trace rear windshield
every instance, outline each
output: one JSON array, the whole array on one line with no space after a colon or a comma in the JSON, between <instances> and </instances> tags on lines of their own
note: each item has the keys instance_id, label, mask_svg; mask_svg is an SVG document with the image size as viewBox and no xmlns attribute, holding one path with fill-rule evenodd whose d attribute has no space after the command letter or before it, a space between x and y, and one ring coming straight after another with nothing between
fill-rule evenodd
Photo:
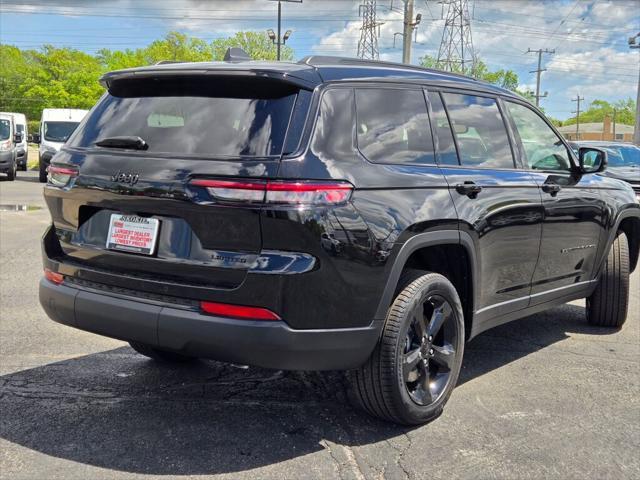
<instances>
[{"instance_id":1,"label":"rear windshield","mask_svg":"<svg viewBox=\"0 0 640 480\"><path fill-rule=\"evenodd\" d=\"M44 136L45 140L55 142L66 142L68 139L78 126L78 122L60 121L48 121L44 123Z\"/></svg>"},{"instance_id":2,"label":"rear windshield","mask_svg":"<svg viewBox=\"0 0 640 480\"><path fill-rule=\"evenodd\" d=\"M0 119L0 140L6 140L10 138L10 123L9 121L4 119Z\"/></svg>"},{"instance_id":3,"label":"rear windshield","mask_svg":"<svg viewBox=\"0 0 640 480\"><path fill-rule=\"evenodd\" d=\"M186 78L167 79L137 79L114 85L101 101L81 128L71 140L71 146L82 147L93 147L98 141L117 136L138 136L148 144L148 152L209 156L236 157L261 157L278 156L282 153L287 129L298 91L287 85L276 85L272 83L232 79Z\"/></svg>"}]
</instances>

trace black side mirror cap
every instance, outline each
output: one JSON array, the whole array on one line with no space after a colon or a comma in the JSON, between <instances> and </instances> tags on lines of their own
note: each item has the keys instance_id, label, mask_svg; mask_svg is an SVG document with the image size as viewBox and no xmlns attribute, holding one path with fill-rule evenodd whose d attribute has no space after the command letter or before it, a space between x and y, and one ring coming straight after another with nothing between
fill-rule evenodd
<instances>
[{"instance_id":1,"label":"black side mirror cap","mask_svg":"<svg viewBox=\"0 0 640 480\"><path fill-rule=\"evenodd\" d=\"M578 150L579 168L582 173L586 174L599 173L604 171L608 163L608 159L606 150L593 147L580 147Z\"/></svg>"},{"instance_id":2,"label":"black side mirror cap","mask_svg":"<svg viewBox=\"0 0 640 480\"><path fill-rule=\"evenodd\" d=\"M15 133L14 136L14 143L16 143L17 144L22 142L23 138L23 134L21 133Z\"/></svg>"},{"instance_id":3,"label":"black side mirror cap","mask_svg":"<svg viewBox=\"0 0 640 480\"><path fill-rule=\"evenodd\" d=\"M28 140L29 142L39 144L40 142L40 135L38 134L30 134Z\"/></svg>"}]
</instances>

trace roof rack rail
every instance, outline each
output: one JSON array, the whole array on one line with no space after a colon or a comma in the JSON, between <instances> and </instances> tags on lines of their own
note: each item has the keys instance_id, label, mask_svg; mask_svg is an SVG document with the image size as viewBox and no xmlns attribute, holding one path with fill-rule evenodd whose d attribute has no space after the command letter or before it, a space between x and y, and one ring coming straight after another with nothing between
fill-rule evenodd
<instances>
[{"instance_id":1,"label":"roof rack rail","mask_svg":"<svg viewBox=\"0 0 640 480\"><path fill-rule=\"evenodd\" d=\"M186 63L184 62L183 62L175 60L162 60L157 62L153 65L162 65L169 64Z\"/></svg>"},{"instance_id":2,"label":"roof rack rail","mask_svg":"<svg viewBox=\"0 0 640 480\"><path fill-rule=\"evenodd\" d=\"M437 73L449 75L470 80L478 81L475 78L465 75L441 70L394 62L374 60L368 60L357 58L333 56L311 55L301 59L296 63L305 64L316 67L321 66L335 65L350 66L360 66L383 67L385 66L423 72Z\"/></svg>"}]
</instances>

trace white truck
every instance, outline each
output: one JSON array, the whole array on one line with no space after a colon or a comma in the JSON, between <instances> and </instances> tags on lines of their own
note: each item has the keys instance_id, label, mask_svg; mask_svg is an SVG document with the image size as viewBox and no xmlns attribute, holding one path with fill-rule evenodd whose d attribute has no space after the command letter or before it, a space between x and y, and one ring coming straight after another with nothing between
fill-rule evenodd
<instances>
[{"instance_id":1,"label":"white truck","mask_svg":"<svg viewBox=\"0 0 640 480\"><path fill-rule=\"evenodd\" d=\"M61 148L87 114L89 110L75 109L43 109L40 125L39 134L33 136L34 143L39 143L39 178L40 182L46 182L47 178L47 169L52 158Z\"/></svg>"}]
</instances>

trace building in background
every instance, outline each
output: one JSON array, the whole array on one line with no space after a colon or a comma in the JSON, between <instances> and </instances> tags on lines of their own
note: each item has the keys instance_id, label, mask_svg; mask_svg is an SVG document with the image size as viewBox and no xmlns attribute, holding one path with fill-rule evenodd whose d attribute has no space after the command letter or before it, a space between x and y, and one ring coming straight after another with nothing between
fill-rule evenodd
<instances>
[{"instance_id":1,"label":"building in background","mask_svg":"<svg viewBox=\"0 0 640 480\"><path fill-rule=\"evenodd\" d=\"M605 117L603 122L587 123L580 123L579 128L579 136L576 132L576 124L569 125L558 127L559 132L568 140L585 140L608 141L633 142L633 138L634 126L616 123L614 128L610 115Z\"/></svg>"}]
</instances>

